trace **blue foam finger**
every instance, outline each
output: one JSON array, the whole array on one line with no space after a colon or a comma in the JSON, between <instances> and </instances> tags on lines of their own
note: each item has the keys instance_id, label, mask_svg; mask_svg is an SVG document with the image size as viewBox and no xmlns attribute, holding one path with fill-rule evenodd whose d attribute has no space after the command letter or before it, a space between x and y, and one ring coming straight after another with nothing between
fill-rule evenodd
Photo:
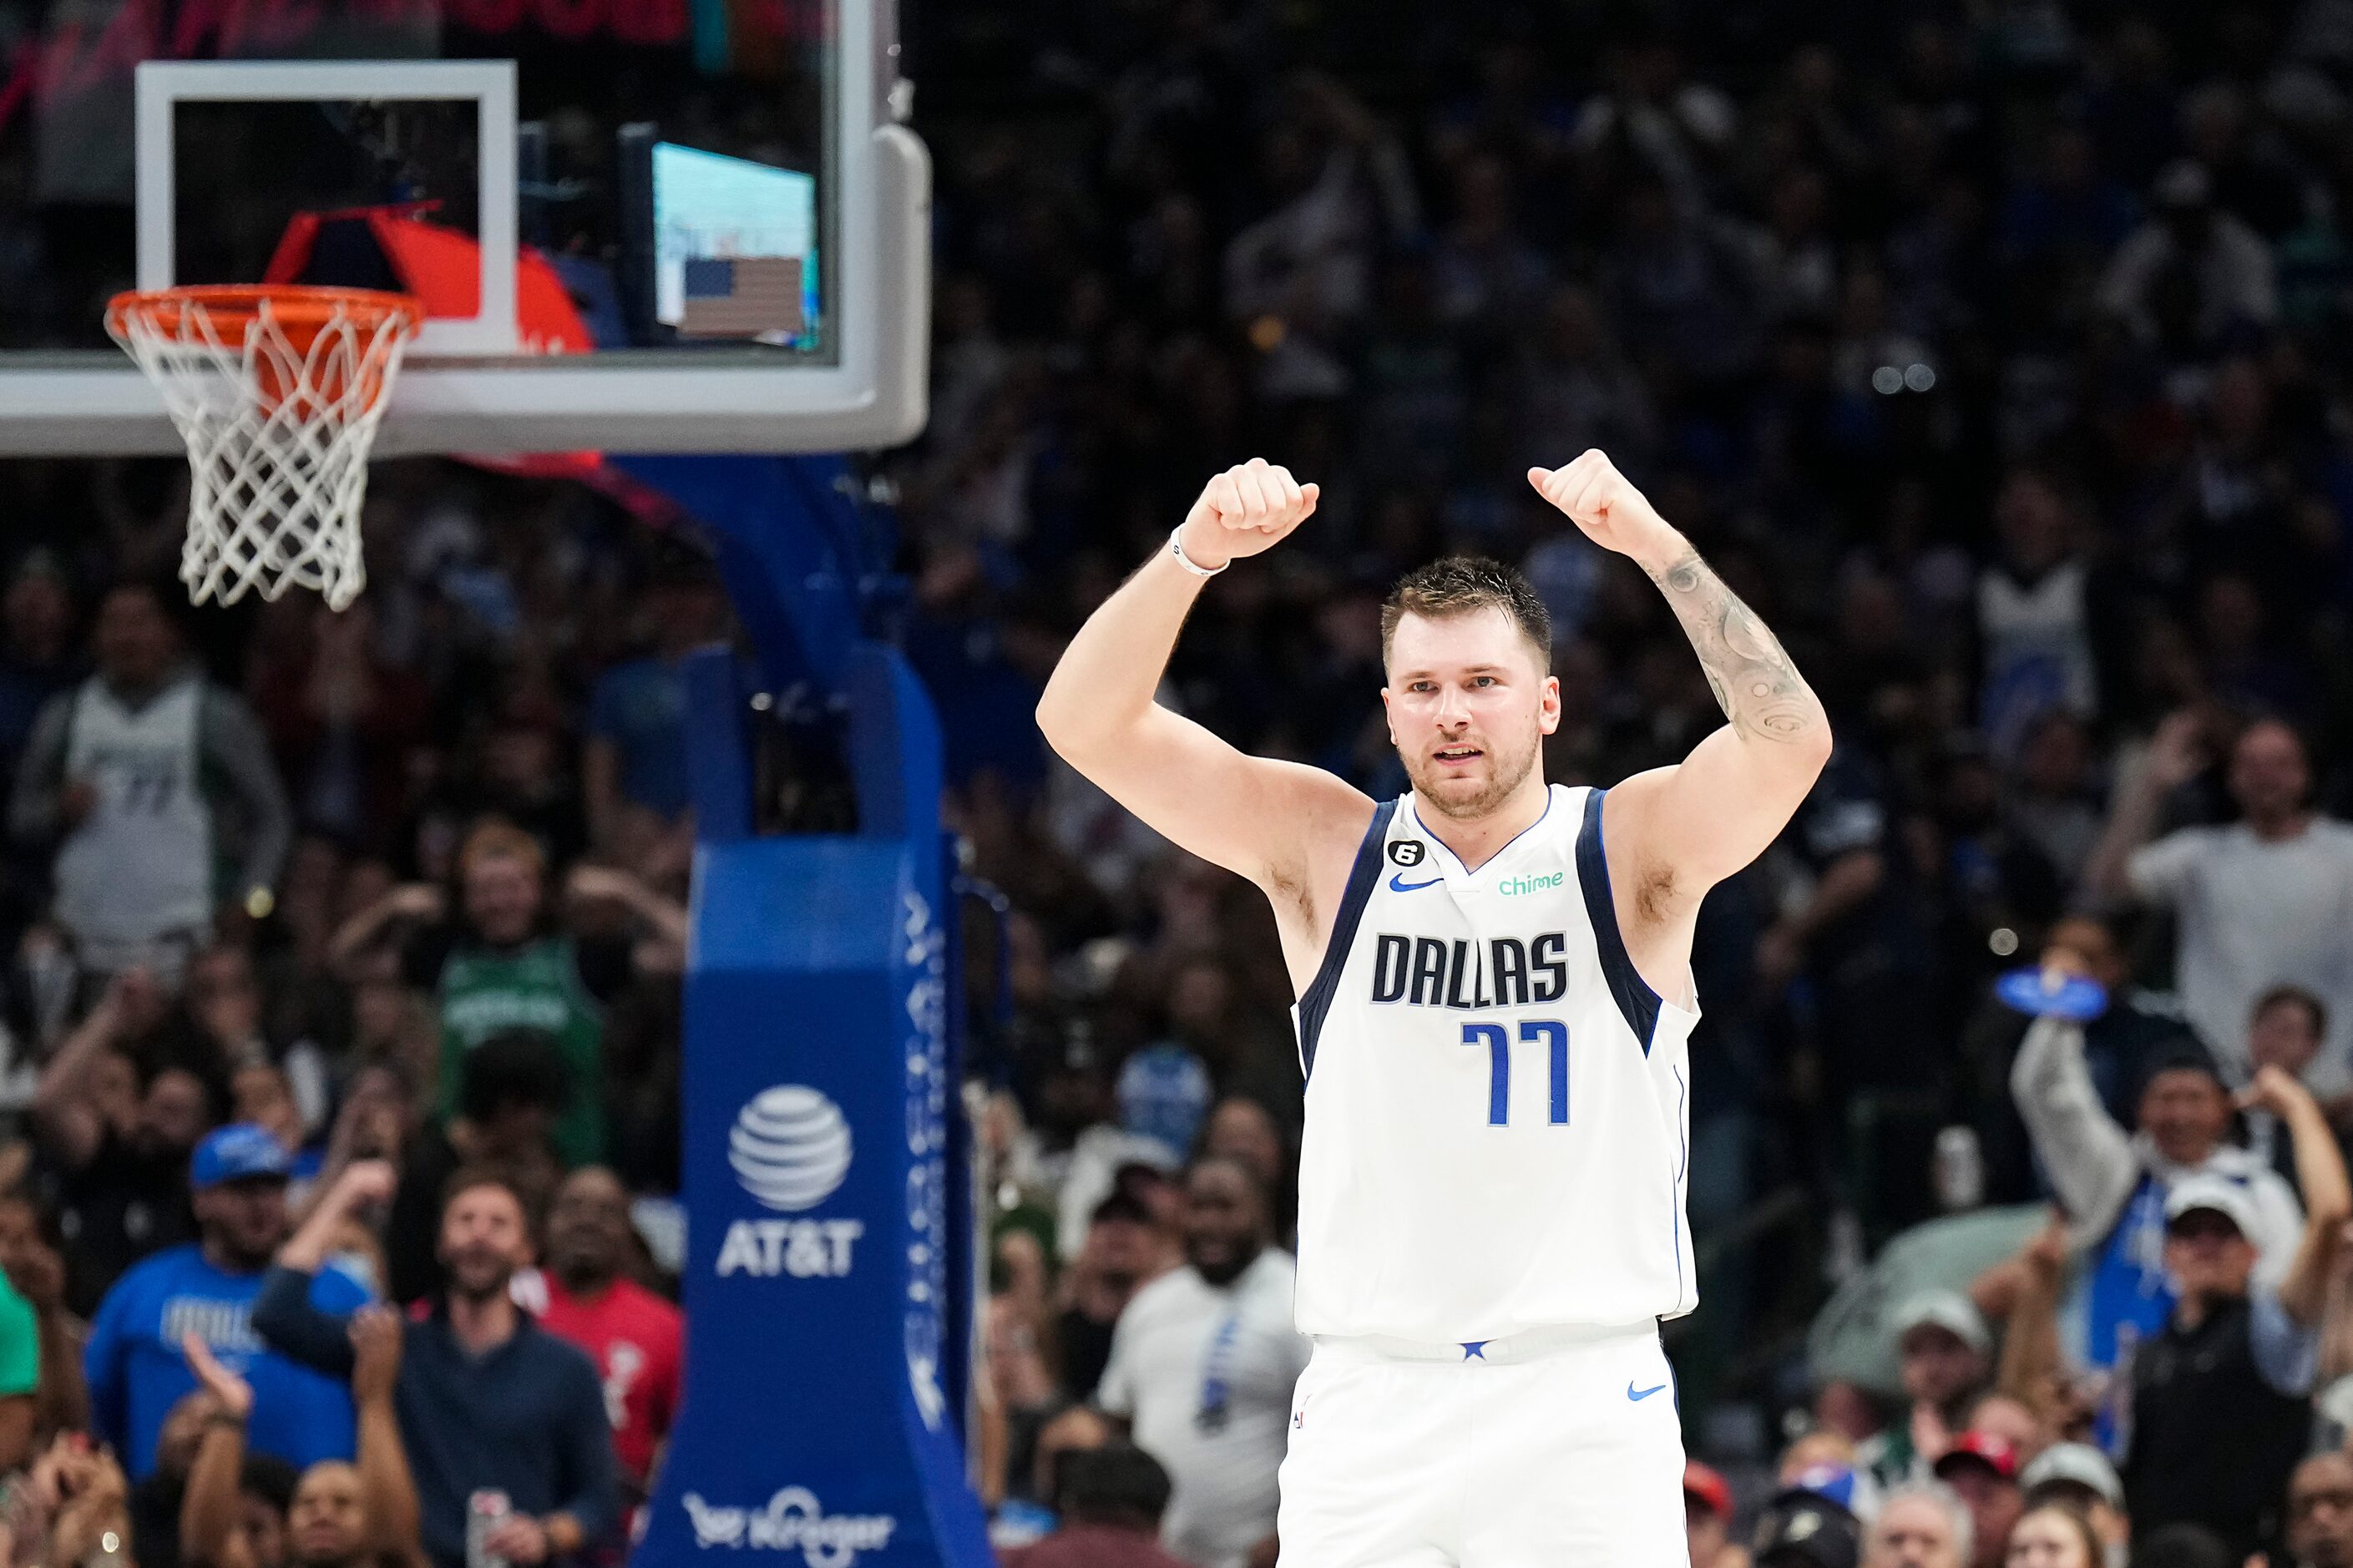
<instances>
[{"instance_id":1,"label":"blue foam finger","mask_svg":"<svg viewBox=\"0 0 2353 1568\"><path fill-rule=\"evenodd\" d=\"M2032 1016L2054 1016L2082 1022L2095 1018L2105 1012L2109 1000L2105 986L2083 975L2047 976L2040 967L2027 966L2006 973L1997 979L1994 988L1997 998L2015 1011Z\"/></svg>"}]
</instances>

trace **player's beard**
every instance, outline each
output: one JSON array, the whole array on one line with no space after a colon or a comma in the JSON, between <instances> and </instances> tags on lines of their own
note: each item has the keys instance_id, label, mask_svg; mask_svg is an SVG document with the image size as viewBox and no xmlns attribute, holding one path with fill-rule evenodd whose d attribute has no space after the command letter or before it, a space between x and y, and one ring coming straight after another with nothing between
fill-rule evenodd
<instances>
[{"instance_id":1,"label":"player's beard","mask_svg":"<svg viewBox=\"0 0 2353 1568\"><path fill-rule=\"evenodd\" d=\"M1427 755L1400 755L1417 795L1442 816L1457 820L1475 820L1495 811L1524 782L1537 763L1543 738L1541 729L1530 726L1519 749L1509 750L1482 738L1480 743L1491 768L1485 784L1471 795L1440 794L1440 786L1451 782Z\"/></svg>"}]
</instances>

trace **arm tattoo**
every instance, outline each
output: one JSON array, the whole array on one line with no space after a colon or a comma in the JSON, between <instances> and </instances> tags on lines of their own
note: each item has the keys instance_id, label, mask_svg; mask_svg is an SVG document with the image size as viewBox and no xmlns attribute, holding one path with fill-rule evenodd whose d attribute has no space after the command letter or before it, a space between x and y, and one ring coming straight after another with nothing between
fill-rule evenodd
<instances>
[{"instance_id":1,"label":"arm tattoo","mask_svg":"<svg viewBox=\"0 0 2353 1568\"><path fill-rule=\"evenodd\" d=\"M1728 721L1744 735L1778 742L1799 740L1826 722L1821 706L1774 636L1704 563L1694 550L1653 576L1695 648L1711 688Z\"/></svg>"}]
</instances>

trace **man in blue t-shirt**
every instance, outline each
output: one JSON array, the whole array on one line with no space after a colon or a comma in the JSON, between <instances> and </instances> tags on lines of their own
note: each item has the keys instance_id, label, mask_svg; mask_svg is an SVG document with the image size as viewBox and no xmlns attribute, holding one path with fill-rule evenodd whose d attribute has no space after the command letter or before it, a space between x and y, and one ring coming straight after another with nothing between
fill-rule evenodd
<instances>
[{"instance_id":1,"label":"man in blue t-shirt","mask_svg":"<svg viewBox=\"0 0 2353 1568\"><path fill-rule=\"evenodd\" d=\"M157 1437L173 1405L198 1385L182 1350L183 1336L193 1333L256 1391L248 1437L251 1448L303 1468L322 1458L350 1459L354 1449L354 1411L343 1384L268 1349L250 1326L249 1314L272 1255L288 1233L285 1196L290 1158L279 1140L258 1125L239 1124L215 1131L196 1148L191 1162L190 1183L202 1240L150 1257L124 1274L100 1301L87 1341L85 1364L95 1432L114 1447L134 1481L153 1469ZM368 1292L345 1273L322 1269L312 1282L311 1300L324 1311L345 1315L368 1302Z\"/></svg>"},{"instance_id":2,"label":"man in blue t-shirt","mask_svg":"<svg viewBox=\"0 0 2353 1568\"><path fill-rule=\"evenodd\" d=\"M588 737L583 750L583 784L593 830L601 841L612 833L616 811L627 805L643 808L666 823L675 821L691 804L686 769L686 695L683 660L689 653L724 636L728 607L723 588L707 564L679 560L659 566L646 588L645 612L653 644L645 656L615 665L597 679L592 691Z\"/></svg>"}]
</instances>

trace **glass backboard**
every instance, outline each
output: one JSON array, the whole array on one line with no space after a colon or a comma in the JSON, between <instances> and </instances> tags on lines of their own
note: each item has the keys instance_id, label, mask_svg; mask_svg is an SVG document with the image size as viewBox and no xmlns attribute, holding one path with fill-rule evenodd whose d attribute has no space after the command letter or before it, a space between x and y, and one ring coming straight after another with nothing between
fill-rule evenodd
<instances>
[{"instance_id":1,"label":"glass backboard","mask_svg":"<svg viewBox=\"0 0 2353 1568\"><path fill-rule=\"evenodd\" d=\"M0 17L0 453L172 451L177 441L155 395L102 331L104 300L120 289L201 283L302 282L396 289L423 298L428 317L396 389L378 451L825 450L895 444L921 428L927 295L928 160L901 120L894 16L887 0L26 0Z\"/></svg>"}]
</instances>

